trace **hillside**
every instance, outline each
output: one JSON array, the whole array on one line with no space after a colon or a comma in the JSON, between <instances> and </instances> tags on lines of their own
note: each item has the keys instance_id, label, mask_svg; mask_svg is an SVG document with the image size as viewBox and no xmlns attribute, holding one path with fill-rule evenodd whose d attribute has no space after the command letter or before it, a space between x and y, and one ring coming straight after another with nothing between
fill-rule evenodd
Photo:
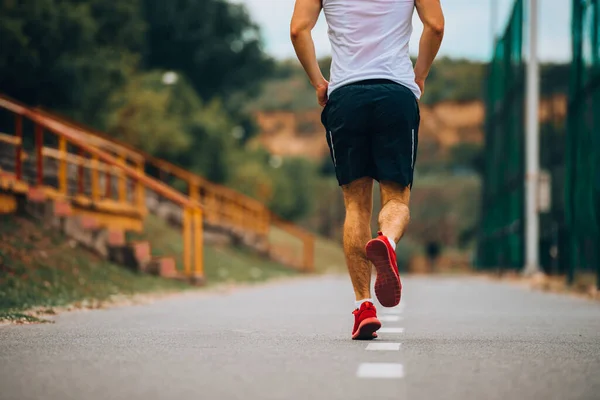
<instances>
[{"instance_id":1,"label":"hillside","mask_svg":"<svg viewBox=\"0 0 600 400\"><path fill-rule=\"evenodd\" d=\"M480 149L483 143L485 116L485 63L441 58L434 63L426 87L426 92L420 102L421 112L421 121L419 157L420 164L447 158L451 150L462 143ZM328 153L320 118L321 109L316 106L314 92L298 63L292 59L279 63L270 79L265 81L261 95L247 107L254 116L258 127L258 136L253 140L275 155L304 157L317 161L322 160ZM566 112L566 93L568 85L568 65L542 65L542 77L543 87L540 111L541 123L553 122L549 119L564 119ZM322 71L328 71L331 59L320 60Z\"/></svg>"},{"instance_id":2,"label":"hillside","mask_svg":"<svg viewBox=\"0 0 600 400\"><path fill-rule=\"evenodd\" d=\"M485 64L466 60L457 60L442 58L433 65L426 87L426 92L420 102L422 121L420 134L419 153L420 164L431 162L437 163L449 157L452 148L461 143L465 143L480 148L483 141L484 105L482 101L485 69ZM291 60L279 62L271 78L264 82L261 96L248 106L248 110L254 115L258 129L258 135L252 140L256 146L266 148L269 152L281 156L304 157L320 163L328 154L328 149L323 136L323 130L320 120L321 109L315 105L314 91L297 61ZM326 58L320 61L321 69L327 73L331 60Z\"/></svg>"},{"instance_id":3,"label":"hillside","mask_svg":"<svg viewBox=\"0 0 600 400\"><path fill-rule=\"evenodd\" d=\"M481 100L463 101L443 101L433 105L421 104L421 125L419 135L419 158L421 162L428 162L434 158L447 156L450 150L460 144L483 146L485 115L485 106ZM315 108L308 110L295 111L277 110L256 111L254 115L259 129L259 134L254 140L273 154L281 156L295 156L304 157L317 161L328 155L328 150L320 120L321 108ZM542 99L540 107L540 122L545 123L555 119L565 119L567 100L564 95L557 95L549 99Z\"/></svg>"},{"instance_id":4,"label":"hillside","mask_svg":"<svg viewBox=\"0 0 600 400\"><path fill-rule=\"evenodd\" d=\"M431 106L422 104L421 109L422 122L420 132L420 152L419 156L423 159L428 159L441 153L445 154L454 146L460 143L470 143L480 145L483 139L484 107L482 101L456 102L445 101ZM315 160L320 160L328 154L327 142L323 139L323 128L320 121L321 108L315 108L307 111L256 111L255 116L260 133L255 140L267 149L271 153L282 156L302 156Z\"/></svg>"}]
</instances>

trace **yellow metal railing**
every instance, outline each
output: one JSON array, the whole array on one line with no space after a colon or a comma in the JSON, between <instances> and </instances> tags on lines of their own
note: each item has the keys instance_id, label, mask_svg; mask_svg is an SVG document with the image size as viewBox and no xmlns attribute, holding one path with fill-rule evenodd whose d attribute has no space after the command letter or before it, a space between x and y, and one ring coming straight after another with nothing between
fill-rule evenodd
<instances>
[{"instance_id":1,"label":"yellow metal railing","mask_svg":"<svg viewBox=\"0 0 600 400\"><path fill-rule=\"evenodd\" d=\"M291 223L284 221L277 217L262 203L231 189L211 182L202 177L166 161L154 157L106 135L75 122L38 108L31 110L6 97L0 96L0 105L14 112L19 119L26 112L45 123L45 129L52 127L60 132L69 132L69 137L59 135L58 149L42 149L43 154L59 162L59 192L68 193L66 173L68 165L76 165L79 169L77 187L82 192L83 170L89 170L92 190L92 200L112 199L113 182L117 181L117 204L127 204L141 212L145 212L145 190L152 190L169 200L174 200L164 194L168 188L170 195L176 193L181 196L173 202L179 205L183 199L197 205L201 211L183 213L184 243L188 244L202 241L190 238L202 236L202 224L194 221L200 220L209 224L229 228L242 235L251 234L268 241L268 236L271 226L276 226L284 230L301 241L303 245L301 260L293 261L294 266L304 271L312 271L314 267L314 235ZM186 183L186 188L183 193L163 183L160 190L147 185L137 176L141 176L149 182L158 183L170 175ZM83 154L77 155L68 150L69 144L84 143ZM155 169L159 175L153 179L145 174L146 169ZM134 195L127 187L128 179L135 183ZM93 148L102 152L103 158L88 150ZM105 190L100 189L100 175L105 182ZM127 201L130 196L136 198L134 202ZM16 122L22 126L22 119Z\"/></svg>"},{"instance_id":2,"label":"yellow metal railing","mask_svg":"<svg viewBox=\"0 0 600 400\"><path fill-rule=\"evenodd\" d=\"M31 188L39 189L58 198L74 200L83 199L98 208L111 200L107 194L108 190L101 190L100 181L100 173L104 174L105 180L111 177L118 180L118 199L111 204L114 211L125 211L143 218L145 211L144 191L150 190L180 206L184 210L185 220L183 225L184 247L184 268L186 276L202 279L204 275L203 262L202 217L202 206L163 183L146 175L140 165L132 166L125 162L123 158L116 158L108 152L90 144L84 132L29 109L11 100L0 97L0 109L5 109L15 115L15 134L12 140L4 133L0 141L15 146L14 171L14 180L22 183L25 181L22 173L24 154L21 144L23 135L23 119L30 120L34 125L35 178ZM57 173L57 182L53 183L45 178L44 169L48 167L47 160L52 160L58 164ZM76 170L77 189L73 191L69 189L69 169ZM53 136L58 148L44 147L44 134ZM85 170L91 179L88 186L84 184ZM91 189L90 197L83 188L87 186Z\"/></svg>"}]
</instances>

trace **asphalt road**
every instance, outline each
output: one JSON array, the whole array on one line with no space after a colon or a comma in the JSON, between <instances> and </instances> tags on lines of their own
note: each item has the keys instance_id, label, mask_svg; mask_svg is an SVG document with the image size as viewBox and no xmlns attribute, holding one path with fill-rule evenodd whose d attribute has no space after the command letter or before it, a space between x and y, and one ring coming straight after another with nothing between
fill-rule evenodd
<instances>
[{"instance_id":1,"label":"asphalt road","mask_svg":"<svg viewBox=\"0 0 600 400\"><path fill-rule=\"evenodd\" d=\"M152 304L97 311L67 313L56 317L56 324L0 327L0 399L28 400L106 399L239 399L250 400L289 399L329 400L376 399L561 399L600 399L600 304L576 298L532 292L518 287L471 278L405 278L402 307L388 311L380 339L373 342L350 341L353 299L347 278L328 277L307 279L243 289L226 294L177 297Z\"/></svg>"}]
</instances>

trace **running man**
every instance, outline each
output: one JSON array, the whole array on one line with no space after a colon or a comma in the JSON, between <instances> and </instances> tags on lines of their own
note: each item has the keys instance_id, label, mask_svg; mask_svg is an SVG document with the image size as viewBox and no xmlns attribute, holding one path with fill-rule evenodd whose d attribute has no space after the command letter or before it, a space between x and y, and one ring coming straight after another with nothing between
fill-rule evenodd
<instances>
[{"instance_id":1,"label":"running man","mask_svg":"<svg viewBox=\"0 0 600 400\"><path fill-rule=\"evenodd\" d=\"M425 81L442 41L444 30L444 18L439 0L297 0L291 23L291 38L298 57L316 91L318 102L323 107L322 120L337 178L343 192L346 210L343 241L346 259L356 298L352 339L374 339L381 324L377 317L370 290L372 263L376 268L375 294L383 307L393 307L399 304L402 290L395 253L396 244L402 237L409 222L409 202L417 150L420 118L418 100L424 91ZM323 9L329 28L329 38L332 48L331 82L326 81L318 65L311 33L318 19ZM420 42L418 57L414 69L409 54L409 42L412 32L412 18L415 7L424 26ZM371 226L373 179L380 182L382 208L378 218L380 230L377 238L372 239Z\"/></svg>"}]
</instances>

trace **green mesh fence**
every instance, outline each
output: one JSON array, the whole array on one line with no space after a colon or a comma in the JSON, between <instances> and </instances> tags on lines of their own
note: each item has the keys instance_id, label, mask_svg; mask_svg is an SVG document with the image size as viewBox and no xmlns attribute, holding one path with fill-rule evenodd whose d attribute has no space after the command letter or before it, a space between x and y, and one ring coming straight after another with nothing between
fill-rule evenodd
<instances>
[{"instance_id":1,"label":"green mesh fence","mask_svg":"<svg viewBox=\"0 0 600 400\"><path fill-rule=\"evenodd\" d=\"M542 122L540 129L540 166L551 178L551 208L540 214L540 263L545 272L553 274L566 274L569 283L594 279L600 289L600 0L573 0L572 38L573 52L567 123L551 118ZM481 269L499 267L521 269L524 259L524 130L525 90L523 50L523 0L516 0L505 34L498 42L488 73L488 87L484 186L477 263ZM546 115L556 113L548 108L557 93L545 87L542 76L542 89Z\"/></svg>"},{"instance_id":2,"label":"green mesh fence","mask_svg":"<svg viewBox=\"0 0 600 400\"><path fill-rule=\"evenodd\" d=\"M539 259L541 268L547 273L553 275L565 275L569 261L569 235L565 219L565 163L566 117L565 102L567 89L561 85L558 89L551 83L552 79L542 72L541 85L547 84L542 93L542 118L540 122L540 169L548 175L550 184L550 208L541 211L539 216L540 228ZM562 79L568 80L568 70L562 69L566 76L561 75Z\"/></svg>"},{"instance_id":3,"label":"green mesh fence","mask_svg":"<svg viewBox=\"0 0 600 400\"><path fill-rule=\"evenodd\" d=\"M485 164L481 220L477 263L480 268L502 267L519 268L523 265L524 251L523 239L524 217L523 193L524 155L524 93L523 26L523 0L517 0L513 9L507 29L496 45L495 53L488 72L488 84L485 157Z\"/></svg>"},{"instance_id":4,"label":"green mesh fence","mask_svg":"<svg viewBox=\"0 0 600 400\"><path fill-rule=\"evenodd\" d=\"M568 271L569 282L573 282L577 276L595 274L598 287L600 288L600 0L573 0L572 35L573 57L569 103L566 162L566 180L565 185L566 219L570 242L570 261Z\"/></svg>"}]
</instances>

